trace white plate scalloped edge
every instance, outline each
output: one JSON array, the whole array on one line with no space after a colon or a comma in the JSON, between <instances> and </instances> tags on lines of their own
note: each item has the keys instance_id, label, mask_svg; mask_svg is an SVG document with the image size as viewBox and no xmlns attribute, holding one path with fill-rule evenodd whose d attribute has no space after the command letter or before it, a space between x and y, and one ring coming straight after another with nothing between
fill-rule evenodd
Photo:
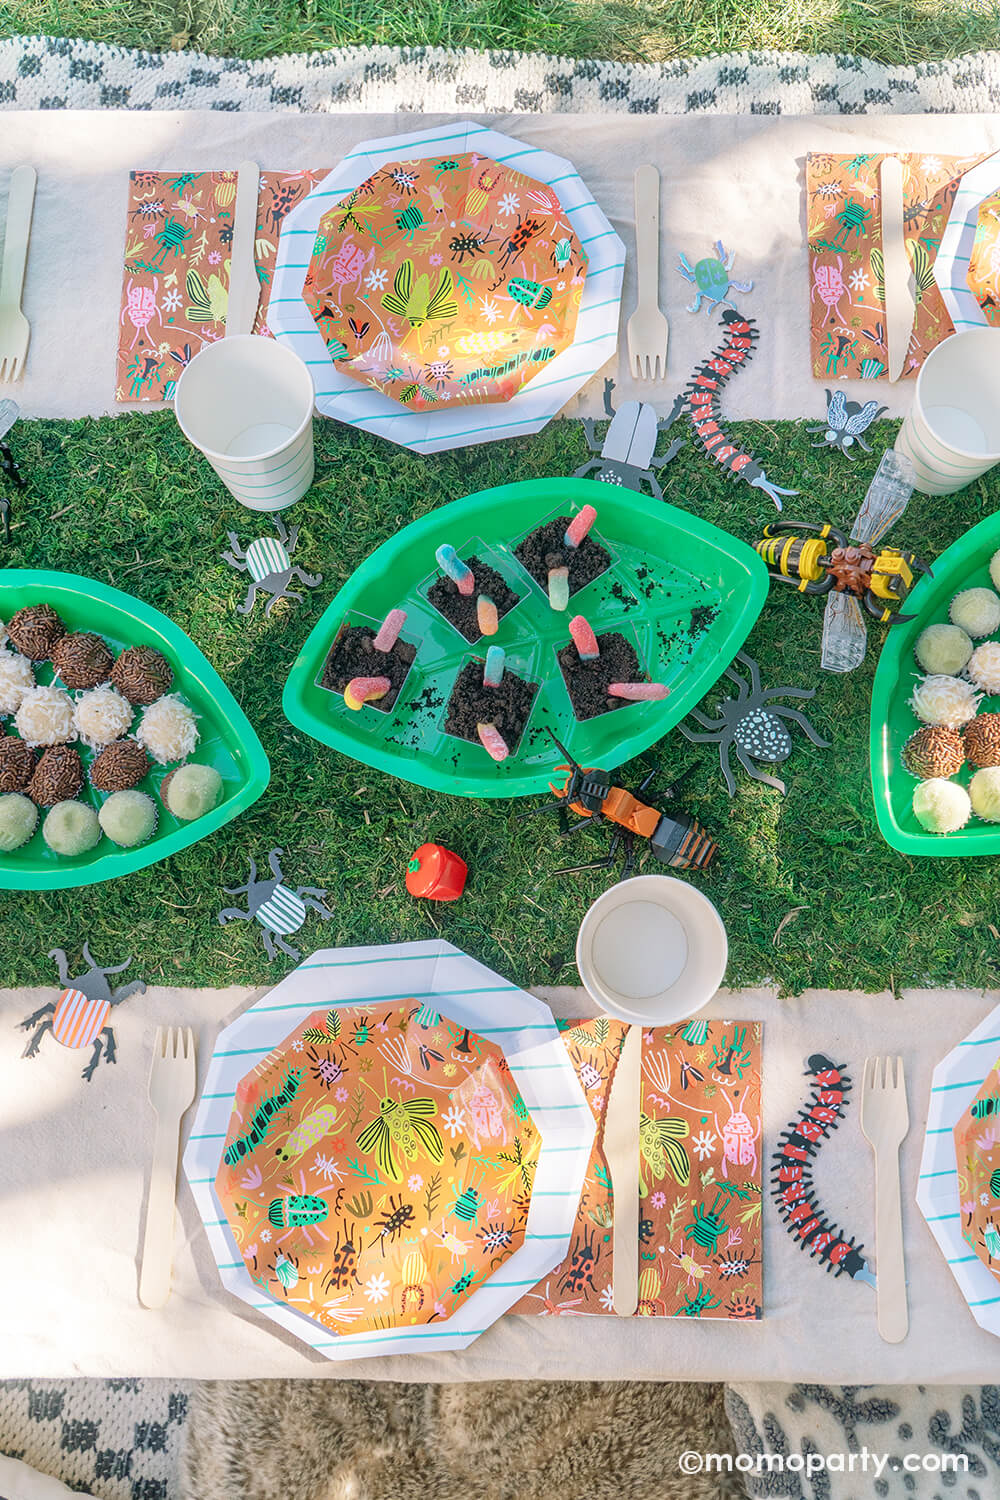
<instances>
[{"instance_id":1,"label":"white plate scalloped edge","mask_svg":"<svg viewBox=\"0 0 1000 1500\"><path fill-rule=\"evenodd\" d=\"M625 248L570 161L470 121L461 121L426 130L361 143L286 217L280 232L266 324L278 339L286 340L308 366L314 382L318 411L424 454L534 433L542 429L583 385L616 354ZM311 249L323 213L387 162L404 154L409 161L438 155L443 146L459 154L472 144L495 161L517 156L518 169L557 189L561 204L589 258L574 342L507 402L466 406L427 413L413 413L372 387L365 386L335 366L301 294L309 261L302 259L304 242Z\"/></svg>"},{"instance_id":2,"label":"white plate scalloped edge","mask_svg":"<svg viewBox=\"0 0 1000 1500\"><path fill-rule=\"evenodd\" d=\"M218 1035L182 1162L225 1288L326 1358L340 1360L388 1354L464 1349L566 1257L597 1127L548 1006L441 939L428 942L318 950ZM213 1189L238 1082L288 1035L305 1015L318 1008L363 1007L410 998L433 1001L442 1014L503 1046L513 1076L542 1137L524 1245L446 1321L406 1329L335 1335L284 1303L274 1301L252 1282ZM539 1103L539 1076L544 1076L546 1103ZM389 972L405 965L406 984Z\"/></svg>"},{"instance_id":3,"label":"white plate scalloped edge","mask_svg":"<svg viewBox=\"0 0 1000 1500\"><path fill-rule=\"evenodd\" d=\"M1000 1009L999 1005L934 1069L916 1200L974 1317L985 1330L1000 1336L1000 1284L962 1238L958 1177L953 1134L954 1127L1000 1056Z\"/></svg>"},{"instance_id":4,"label":"white plate scalloped edge","mask_svg":"<svg viewBox=\"0 0 1000 1500\"><path fill-rule=\"evenodd\" d=\"M964 174L959 185L932 271L957 332L972 327L991 326L968 284L968 273L977 225L979 204L1000 186L1000 150Z\"/></svg>"}]
</instances>

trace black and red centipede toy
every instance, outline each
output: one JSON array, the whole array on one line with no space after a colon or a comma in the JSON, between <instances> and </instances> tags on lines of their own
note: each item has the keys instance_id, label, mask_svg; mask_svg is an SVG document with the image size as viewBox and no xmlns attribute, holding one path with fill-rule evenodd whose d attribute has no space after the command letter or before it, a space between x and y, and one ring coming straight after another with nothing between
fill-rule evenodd
<instances>
[{"instance_id":1,"label":"black and red centipede toy","mask_svg":"<svg viewBox=\"0 0 1000 1500\"><path fill-rule=\"evenodd\" d=\"M753 457L730 439L723 429L719 402L721 392L729 380L752 356L759 333L755 322L732 308L722 312L720 325L726 341L696 369L687 387L677 398L671 413L664 426L668 426L686 409L698 440L707 453L734 479L739 478L768 494L780 512L782 508L781 496L792 496L799 492L779 487L773 483Z\"/></svg>"},{"instance_id":2,"label":"black and red centipede toy","mask_svg":"<svg viewBox=\"0 0 1000 1500\"><path fill-rule=\"evenodd\" d=\"M806 1249L838 1277L845 1271L851 1278L876 1286L875 1276L862 1254L862 1246L847 1238L830 1222L818 1204L812 1178L812 1164L821 1146L844 1117L844 1106L852 1083L843 1066L837 1066L823 1054L813 1054L807 1059L805 1075L812 1078L811 1097L783 1133L773 1159L771 1193L787 1229L802 1249Z\"/></svg>"}]
</instances>

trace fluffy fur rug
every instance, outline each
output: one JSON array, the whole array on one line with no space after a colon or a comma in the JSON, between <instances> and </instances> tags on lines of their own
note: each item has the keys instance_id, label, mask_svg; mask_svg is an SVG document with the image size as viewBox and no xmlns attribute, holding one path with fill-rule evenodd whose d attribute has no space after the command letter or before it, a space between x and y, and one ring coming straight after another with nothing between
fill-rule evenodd
<instances>
[{"instance_id":1,"label":"fluffy fur rug","mask_svg":"<svg viewBox=\"0 0 1000 1500\"><path fill-rule=\"evenodd\" d=\"M332 1380L207 1383L196 1388L190 1404L183 1500L394 1500L672 1500L733 1500L746 1494L736 1478L680 1475L675 1461L681 1451L731 1452L734 1440L723 1410L722 1386L699 1384L532 1382L425 1385Z\"/></svg>"}]
</instances>

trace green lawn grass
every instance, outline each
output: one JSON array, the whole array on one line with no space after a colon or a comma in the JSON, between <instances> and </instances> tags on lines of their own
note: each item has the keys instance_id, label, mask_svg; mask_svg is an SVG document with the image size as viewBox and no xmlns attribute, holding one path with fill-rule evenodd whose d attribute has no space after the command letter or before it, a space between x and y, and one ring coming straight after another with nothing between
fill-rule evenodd
<instances>
[{"instance_id":1,"label":"green lawn grass","mask_svg":"<svg viewBox=\"0 0 1000 1500\"><path fill-rule=\"evenodd\" d=\"M76 952L87 935L97 958L113 963L133 951L147 980L216 985L272 981L291 964L268 965L257 925L217 926L223 886L243 883L249 858L281 844L288 882L327 886L335 916L328 924L311 915L300 936L306 952L316 947L444 936L520 983L576 982L573 954L576 929L587 905L612 877L603 873L554 879L558 865L601 854L604 834L594 828L560 848L555 818L518 819L536 800L486 804L435 795L365 768L293 731L279 709L283 679L305 636L339 585L380 541L414 517L456 496L505 481L570 472L588 456L578 423L558 421L533 439L422 458L328 422L317 424L318 483L296 510L301 564L325 579L302 603L281 602L266 620L260 603L248 619L234 614L247 582L219 560L228 526L246 543L259 531L252 517L228 497L202 460L193 458L169 413L19 424L16 451L32 483L19 502L6 563L16 566L61 567L118 585L163 610L188 631L227 681L260 734L273 765L270 789L248 813L205 842L139 874L79 892L0 893L0 985L51 982L55 973L45 951L56 945ZM684 774L683 804L720 837L721 859L696 881L719 906L731 936L730 984L747 985L773 978L789 992L816 985L876 990L910 984L994 986L999 962L1000 863L987 859L914 861L891 852L876 832L868 782L867 713L879 626L864 668L843 679L818 671L822 605L776 586L748 643L768 685L818 686L808 711L834 748L821 752L799 735L786 771L787 798L740 775L732 803L724 791L714 747L691 745L676 732L622 773L627 785L659 762L662 787ZM737 428L776 479L802 491L789 513L849 523L894 424L873 428L874 454L854 462L812 447L801 423L752 424ZM689 444L665 472L668 498L749 541L773 510L759 492L728 481ZM952 499L914 498L896 532L929 558L1000 503L1000 471ZM464 854L473 872L466 896L452 907L412 901L402 884L408 856L424 839L437 839Z\"/></svg>"},{"instance_id":2,"label":"green lawn grass","mask_svg":"<svg viewBox=\"0 0 1000 1500\"><path fill-rule=\"evenodd\" d=\"M749 48L858 53L890 64L932 60L997 46L1000 27L995 0L744 0L526 0L412 0L407 6L379 0L131 0L124 6L105 0L0 0L0 35L28 32L77 37L156 50L189 47L221 55L260 58L284 52L369 44L517 49L577 57L610 57L630 61L651 61Z\"/></svg>"}]
</instances>

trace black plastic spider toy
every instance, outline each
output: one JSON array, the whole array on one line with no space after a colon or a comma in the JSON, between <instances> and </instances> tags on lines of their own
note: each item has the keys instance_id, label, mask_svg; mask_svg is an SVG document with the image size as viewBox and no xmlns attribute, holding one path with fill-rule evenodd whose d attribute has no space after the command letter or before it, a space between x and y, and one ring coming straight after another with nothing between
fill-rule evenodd
<instances>
[{"instance_id":1,"label":"black plastic spider toy","mask_svg":"<svg viewBox=\"0 0 1000 1500\"><path fill-rule=\"evenodd\" d=\"M783 696L801 699L811 699L816 691L785 687L762 689L758 664L744 652L738 652L735 659L748 670L750 681L749 693L745 679L730 666L724 672L737 686L737 696L726 698L719 706L719 718L711 719L694 708L689 716L710 733L695 733L682 722L677 726L689 741L719 744L720 763L730 797L735 794L736 785L729 762L730 751L735 748L736 757L750 777L785 792L786 783L757 769L752 762L781 763L790 756L793 746L791 734L781 719L788 719L798 724L814 744L821 748L829 748L829 742L821 738L801 711L768 701Z\"/></svg>"}]
</instances>

